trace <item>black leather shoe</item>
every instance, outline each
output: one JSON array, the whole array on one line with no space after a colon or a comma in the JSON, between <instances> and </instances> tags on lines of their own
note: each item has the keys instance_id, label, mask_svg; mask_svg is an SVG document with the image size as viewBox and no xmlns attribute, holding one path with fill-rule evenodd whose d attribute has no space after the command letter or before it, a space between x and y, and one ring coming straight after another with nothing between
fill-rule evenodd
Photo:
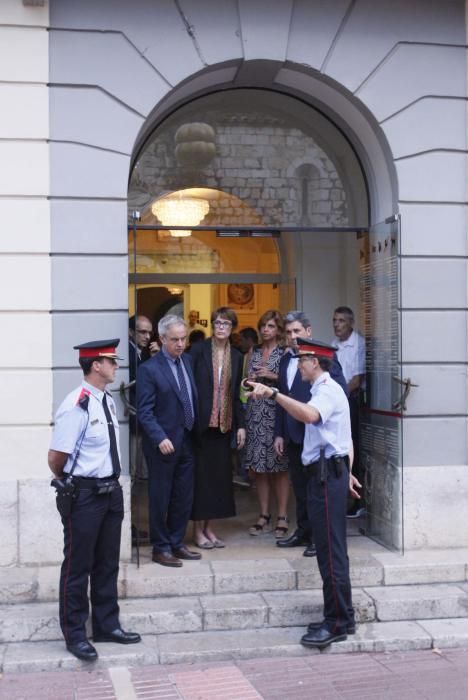
<instances>
[{"instance_id":1,"label":"black leather shoe","mask_svg":"<svg viewBox=\"0 0 468 700\"><path fill-rule=\"evenodd\" d=\"M313 648L323 649L335 642L346 640L347 636L346 633L331 633L326 627L322 626L310 633L308 633L301 638L301 644L306 647Z\"/></svg>"},{"instance_id":2,"label":"black leather shoe","mask_svg":"<svg viewBox=\"0 0 468 700\"><path fill-rule=\"evenodd\" d=\"M278 539L276 543L277 546L283 548L287 548L300 546L304 546L308 545L307 539L295 532L290 537L286 538Z\"/></svg>"},{"instance_id":3,"label":"black leather shoe","mask_svg":"<svg viewBox=\"0 0 468 700\"><path fill-rule=\"evenodd\" d=\"M320 628L324 626L324 621L320 622L313 622L309 623L307 630L308 634L314 632ZM346 627L346 634L349 635L354 635L356 631L356 626L354 622L353 623L349 623Z\"/></svg>"},{"instance_id":4,"label":"black leather shoe","mask_svg":"<svg viewBox=\"0 0 468 700\"><path fill-rule=\"evenodd\" d=\"M111 632L99 634L94 636L93 638L95 642L110 642L122 644L132 644L137 643L141 641L141 637L138 633L130 632L126 632L119 627Z\"/></svg>"},{"instance_id":5,"label":"black leather shoe","mask_svg":"<svg viewBox=\"0 0 468 700\"><path fill-rule=\"evenodd\" d=\"M173 555L179 559L188 560L200 560L202 557L201 553L195 552L190 550L184 545L179 548L172 550Z\"/></svg>"},{"instance_id":6,"label":"black leather shoe","mask_svg":"<svg viewBox=\"0 0 468 700\"><path fill-rule=\"evenodd\" d=\"M309 543L303 553L304 558L305 557L313 557L317 555L317 553L316 548L314 543Z\"/></svg>"},{"instance_id":7,"label":"black leather shoe","mask_svg":"<svg viewBox=\"0 0 468 700\"><path fill-rule=\"evenodd\" d=\"M71 653L77 658L84 661L93 661L97 660L98 656L96 649L91 645L89 641L84 640L73 644L67 644L66 646L67 650Z\"/></svg>"},{"instance_id":8,"label":"black leather shoe","mask_svg":"<svg viewBox=\"0 0 468 700\"><path fill-rule=\"evenodd\" d=\"M173 556L170 552L162 551L153 551L152 557L152 561L161 565L171 567L182 567L182 562L181 560Z\"/></svg>"}]
</instances>

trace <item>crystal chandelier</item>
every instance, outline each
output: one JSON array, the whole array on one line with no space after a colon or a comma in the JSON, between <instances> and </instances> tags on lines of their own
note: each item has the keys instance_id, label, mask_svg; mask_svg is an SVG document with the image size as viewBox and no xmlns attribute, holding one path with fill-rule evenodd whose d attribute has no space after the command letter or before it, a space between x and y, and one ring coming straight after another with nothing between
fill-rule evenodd
<instances>
[{"instance_id":1,"label":"crystal chandelier","mask_svg":"<svg viewBox=\"0 0 468 700\"><path fill-rule=\"evenodd\" d=\"M164 226L185 226L190 227L197 226L209 212L209 205L208 201L198 198L188 196L181 193L177 195L169 195L158 200L152 204L151 210ZM173 237L185 237L191 235L191 229L171 229L170 232Z\"/></svg>"}]
</instances>

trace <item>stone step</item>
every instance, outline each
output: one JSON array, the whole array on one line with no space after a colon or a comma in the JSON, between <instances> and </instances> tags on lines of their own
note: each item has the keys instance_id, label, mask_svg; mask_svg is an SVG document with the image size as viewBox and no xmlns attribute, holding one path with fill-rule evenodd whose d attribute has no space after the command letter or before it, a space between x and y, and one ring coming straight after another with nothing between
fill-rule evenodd
<instances>
[{"instance_id":1,"label":"stone step","mask_svg":"<svg viewBox=\"0 0 468 700\"><path fill-rule=\"evenodd\" d=\"M185 596L197 596L217 594L289 590L321 589L322 584L316 560L302 557L301 548L288 549L285 554L277 548L263 546L261 556L254 558L251 549L244 548L239 551L229 547L223 554L220 550L203 552L203 560L196 562L185 562L181 569L170 569L152 563L147 552L142 554L140 568L132 563L122 563L119 577L119 599ZM385 551L366 539L350 538L351 579L355 588L364 587L464 582L468 581L468 552L433 552L411 553L403 557L395 553ZM59 567L55 566L0 568L0 605L9 604L56 601L58 597Z\"/></svg>"},{"instance_id":2,"label":"stone step","mask_svg":"<svg viewBox=\"0 0 468 700\"><path fill-rule=\"evenodd\" d=\"M322 591L316 589L308 590L298 590L208 594L197 596L184 596L124 599L120 601L121 613L120 617L123 628L137 631L144 635L163 635L179 633L256 629L305 625L313 619L320 620L323 607ZM468 586L453 584L437 584L432 586L419 585L355 588L352 594L358 622L468 617ZM25 605L0 606L0 643L53 641L62 639L58 617L58 605L54 603L33 603Z\"/></svg>"},{"instance_id":3,"label":"stone step","mask_svg":"<svg viewBox=\"0 0 468 700\"><path fill-rule=\"evenodd\" d=\"M315 558L302 558L300 547L295 549L286 557L279 556L254 559L217 559L205 560L206 552L202 561L187 562L179 569L171 569L154 564L147 557L143 559L139 568L134 564L121 564L119 578L119 598L134 598L211 595L216 593L235 593L316 588L321 589L322 583ZM60 567L44 566L36 569L31 567L0 569L0 604L58 601ZM371 555L357 554L351 558L351 576L356 587L384 585L384 567Z\"/></svg>"},{"instance_id":4,"label":"stone step","mask_svg":"<svg viewBox=\"0 0 468 700\"><path fill-rule=\"evenodd\" d=\"M436 584L434 585L422 585L392 586L365 588L363 589L374 601L376 613L376 619L380 621L463 617L468 615L468 593L466 584Z\"/></svg>"},{"instance_id":5,"label":"stone step","mask_svg":"<svg viewBox=\"0 0 468 700\"><path fill-rule=\"evenodd\" d=\"M166 598L126 599L119 601L121 611L120 620L123 628L137 631L143 635L157 635L206 631L254 629L275 626L305 625L313 619L320 620L323 606L322 592L315 590L309 591L267 592L263 593L225 594ZM39 603L26 605L6 606L0 607L0 643L33 642L62 640L59 622L57 603ZM375 620L375 609L371 598L359 588L353 593L357 620L364 621Z\"/></svg>"},{"instance_id":6,"label":"stone step","mask_svg":"<svg viewBox=\"0 0 468 700\"><path fill-rule=\"evenodd\" d=\"M141 644L126 646L112 644L96 644L100 659L93 664L79 661L66 651L63 641L24 642L0 645L0 666L3 673L50 671L61 669L68 671L96 669L109 667L202 662L273 656L288 657L321 653L302 647L299 642L306 629L302 627L276 627L230 631L208 631L160 635L145 635ZM420 649L464 647L468 646L468 618L388 622L371 622L359 625L356 634L344 641L332 645L322 653L372 652L399 651Z\"/></svg>"}]
</instances>

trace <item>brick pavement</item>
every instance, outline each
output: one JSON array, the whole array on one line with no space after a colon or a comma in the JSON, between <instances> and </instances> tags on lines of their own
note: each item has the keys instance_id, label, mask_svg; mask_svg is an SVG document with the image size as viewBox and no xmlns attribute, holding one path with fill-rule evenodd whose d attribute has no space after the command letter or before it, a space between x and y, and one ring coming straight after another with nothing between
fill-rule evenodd
<instances>
[{"instance_id":1,"label":"brick pavement","mask_svg":"<svg viewBox=\"0 0 468 700\"><path fill-rule=\"evenodd\" d=\"M448 649L362 654L314 653L296 658L266 658L210 663L95 670L86 666L82 671L41 673L7 674L0 679L0 700L312 700L441 700L466 700L468 696L468 649Z\"/></svg>"}]
</instances>

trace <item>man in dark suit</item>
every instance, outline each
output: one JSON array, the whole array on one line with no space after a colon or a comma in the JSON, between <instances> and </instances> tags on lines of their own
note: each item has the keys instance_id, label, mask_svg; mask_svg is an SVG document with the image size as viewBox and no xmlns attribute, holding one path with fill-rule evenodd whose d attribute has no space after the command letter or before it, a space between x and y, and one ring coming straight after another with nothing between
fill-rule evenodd
<instances>
[{"instance_id":1,"label":"man in dark suit","mask_svg":"<svg viewBox=\"0 0 468 700\"><path fill-rule=\"evenodd\" d=\"M152 323L146 316L140 315L134 315L129 318L129 382L135 381L138 367L151 356L150 351L150 343L153 330ZM135 442L133 438L136 432L136 419L134 415L130 415L129 419L129 423L131 435L131 443ZM137 453L137 445L132 443L131 448L132 462L131 467L136 471ZM136 390L134 384L130 389L129 396L131 405L136 406ZM141 447L139 451L141 454Z\"/></svg>"},{"instance_id":2,"label":"man in dark suit","mask_svg":"<svg viewBox=\"0 0 468 700\"><path fill-rule=\"evenodd\" d=\"M201 554L190 551L183 543L184 537L192 506L194 473L193 438L196 422L197 392L192 373L190 356L184 353L187 337L187 325L181 317L168 315L161 319L158 325L158 332L162 345L161 351L139 366L137 374L137 417L143 431L143 450L148 464L150 537L153 548L153 561L165 566L182 567L182 560L201 559Z\"/></svg>"},{"instance_id":3,"label":"man in dark suit","mask_svg":"<svg viewBox=\"0 0 468 700\"><path fill-rule=\"evenodd\" d=\"M140 315L134 315L129 318L129 371L130 381L135 379L138 366L142 362L150 357L149 347L153 330L151 321L147 317Z\"/></svg>"},{"instance_id":4,"label":"man in dark suit","mask_svg":"<svg viewBox=\"0 0 468 700\"><path fill-rule=\"evenodd\" d=\"M275 450L281 456L286 449L288 455L290 475L296 500L296 518L297 526L295 532L289 537L285 539L279 539L276 544L280 547L288 547L305 546L304 556L315 556L316 552L307 511L307 475L303 469L301 458L305 425L291 416L278 404L276 408L275 425ZM289 348L280 360L278 386L280 392L298 401L305 403L310 402L310 382L302 380L301 374L298 368L298 358L292 352L298 337L312 337L312 330L310 321L304 312L296 310L287 313L284 317L284 323L286 336ZM346 382L340 365L335 354L331 362L330 375L343 389L347 397L348 393Z\"/></svg>"},{"instance_id":5,"label":"man in dark suit","mask_svg":"<svg viewBox=\"0 0 468 700\"><path fill-rule=\"evenodd\" d=\"M132 315L129 319L129 382L134 382L139 365L155 353L150 351L153 328L151 320L143 315ZM140 487L138 481L148 479L148 472L142 449L142 441L137 426L137 419L133 412L129 412L130 444L130 472L132 479L132 500L137 499ZM141 539L145 540L148 536L148 532L140 527L139 509L132 509L132 541L138 545ZM136 408L136 387L134 383L129 390L129 402L131 406Z\"/></svg>"}]
</instances>

